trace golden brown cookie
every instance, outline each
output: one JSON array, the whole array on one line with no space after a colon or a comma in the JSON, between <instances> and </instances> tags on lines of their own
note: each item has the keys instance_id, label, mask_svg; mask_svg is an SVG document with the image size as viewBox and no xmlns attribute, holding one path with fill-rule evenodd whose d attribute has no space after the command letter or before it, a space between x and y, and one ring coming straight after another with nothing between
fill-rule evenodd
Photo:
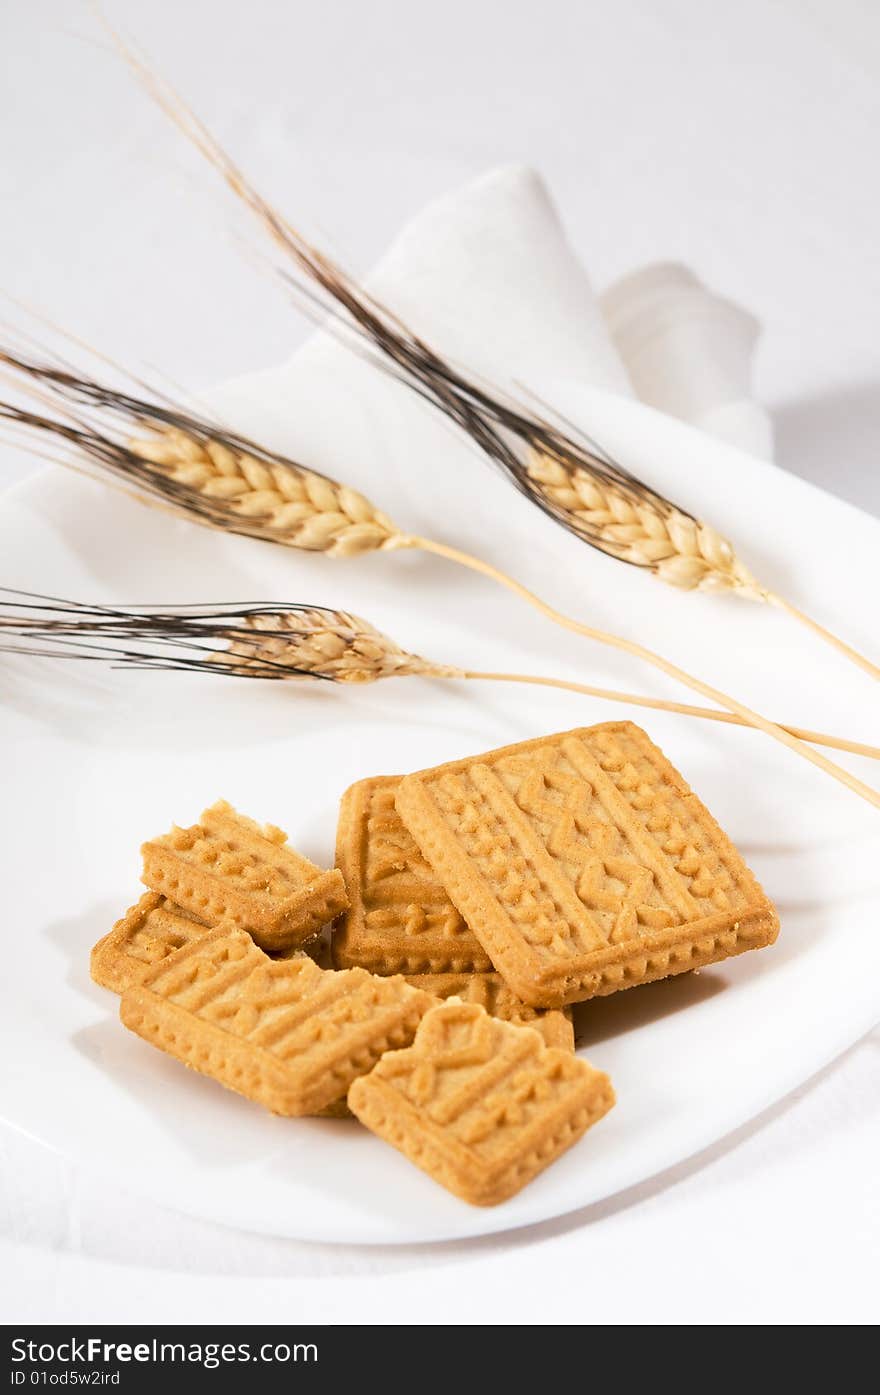
<instances>
[{"instance_id":1,"label":"golden brown cookie","mask_svg":"<svg viewBox=\"0 0 880 1395\"><path fill-rule=\"evenodd\" d=\"M424 1016L410 1048L385 1054L371 1072L355 1081L349 1092L349 1107L362 1122L454 1194L475 1205L493 1205L510 1198L575 1142L614 1105L614 1093L607 1076L568 1052L546 1047L538 1032L490 1017L480 1005L446 1002Z\"/></svg>"},{"instance_id":2,"label":"golden brown cookie","mask_svg":"<svg viewBox=\"0 0 880 1395\"><path fill-rule=\"evenodd\" d=\"M156 892L146 892L92 949L90 961L91 977L99 984L120 994L131 983L141 981L152 968L182 946L205 933L207 924Z\"/></svg>"},{"instance_id":3,"label":"golden brown cookie","mask_svg":"<svg viewBox=\"0 0 880 1395\"><path fill-rule=\"evenodd\" d=\"M332 936L333 959L337 967L363 966L378 974L455 973L492 970L492 962L440 885L395 810L394 797L401 777L379 777L360 781L347 790L341 804L337 838L336 861L345 878L351 904Z\"/></svg>"},{"instance_id":4,"label":"golden brown cookie","mask_svg":"<svg viewBox=\"0 0 880 1395\"><path fill-rule=\"evenodd\" d=\"M308 956L272 961L243 930L220 926L184 946L123 993L120 1011L122 1023L152 1044L278 1114L294 1116L316 1113L344 1098L353 1079L370 1070L384 1051L410 1043L422 1015L437 1001L398 978L376 978L363 970L323 971Z\"/></svg>"},{"instance_id":5,"label":"golden brown cookie","mask_svg":"<svg viewBox=\"0 0 880 1395\"><path fill-rule=\"evenodd\" d=\"M214 926L227 920L247 930L265 950L280 950L304 944L349 904L340 870L323 871L288 846L285 833L271 825L262 826L238 813L227 803L221 800L202 813L199 823L187 829L174 827L170 833L145 842L142 849L144 864L142 879L147 886Z\"/></svg>"},{"instance_id":6,"label":"golden brown cookie","mask_svg":"<svg viewBox=\"0 0 880 1395\"><path fill-rule=\"evenodd\" d=\"M515 996L498 973L479 974L443 974L405 975L407 982L441 1000L457 997L466 1002L479 1004L492 1016L517 1025L527 1025L538 1031L547 1045L573 1052L575 1044L571 1009L550 1010L531 1007Z\"/></svg>"},{"instance_id":7,"label":"golden brown cookie","mask_svg":"<svg viewBox=\"0 0 880 1395\"><path fill-rule=\"evenodd\" d=\"M737 851L681 776L639 727L619 721L530 741L412 775L402 780L395 797L398 811L437 876L513 991L534 1006L559 1006L693 969L772 942L778 931L777 913Z\"/></svg>"}]
</instances>

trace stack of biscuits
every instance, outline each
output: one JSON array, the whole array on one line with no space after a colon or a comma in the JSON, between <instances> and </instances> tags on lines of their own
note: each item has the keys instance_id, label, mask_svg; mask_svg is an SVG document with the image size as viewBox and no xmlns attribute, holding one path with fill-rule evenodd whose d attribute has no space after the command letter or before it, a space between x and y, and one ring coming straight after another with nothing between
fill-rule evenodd
<instances>
[{"instance_id":1,"label":"stack of biscuits","mask_svg":"<svg viewBox=\"0 0 880 1395\"><path fill-rule=\"evenodd\" d=\"M325 872L291 849L282 830L257 824L221 801L204 812L197 823L144 843L142 879L149 891L92 950L92 977L122 995L121 1021L147 1041L283 1116L352 1114L455 1194L481 1206L506 1201L582 1136L615 1102L609 1077L575 1054L571 1004L699 967L772 942L779 928L775 911L741 858L687 784L640 728L623 721L546 737L403 777L380 776L359 781L342 797L335 868Z\"/></svg>"}]
</instances>

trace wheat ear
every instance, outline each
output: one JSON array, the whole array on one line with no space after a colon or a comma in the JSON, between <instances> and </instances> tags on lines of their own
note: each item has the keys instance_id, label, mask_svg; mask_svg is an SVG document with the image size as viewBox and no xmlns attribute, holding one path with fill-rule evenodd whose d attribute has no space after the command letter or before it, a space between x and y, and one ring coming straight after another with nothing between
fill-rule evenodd
<instances>
[{"instance_id":1,"label":"wheat ear","mask_svg":"<svg viewBox=\"0 0 880 1395\"><path fill-rule=\"evenodd\" d=\"M43 360L0 346L0 363L29 402L0 401L0 421L73 449L81 460L179 514L212 527L303 550L322 552L335 557L348 557L371 551L390 550L402 545L403 535L389 518L359 492L328 477L164 401L131 395L48 359ZM70 466L71 460L63 454L59 463Z\"/></svg>"},{"instance_id":2,"label":"wheat ear","mask_svg":"<svg viewBox=\"0 0 880 1395\"><path fill-rule=\"evenodd\" d=\"M250 450L213 439L201 439L177 427L160 436L130 439L126 447L139 459L156 467L170 483L192 492L239 523L244 531L250 525L260 536L293 548L322 552L333 557L349 557L376 550L388 550L400 545L401 534L388 517L357 491L289 461L271 460Z\"/></svg>"},{"instance_id":3,"label":"wheat ear","mask_svg":"<svg viewBox=\"0 0 880 1395\"><path fill-rule=\"evenodd\" d=\"M451 666L436 664L405 650L367 621L349 612L314 608L292 611L268 611L256 614L230 632L228 647L210 656L209 662L239 676L267 676L267 668L282 676L288 667L299 677L318 677L344 683L364 683L394 676L418 676L438 678L463 677L463 671Z\"/></svg>"},{"instance_id":4,"label":"wheat ear","mask_svg":"<svg viewBox=\"0 0 880 1395\"><path fill-rule=\"evenodd\" d=\"M643 497L595 477L582 468L567 466L548 456L533 454L526 465L527 476L553 516L565 515L581 537L600 542L604 551L620 560L649 570L666 583L684 590L734 591L754 599L765 600L769 594L736 555L731 544L709 525L697 521L672 504L650 495Z\"/></svg>"},{"instance_id":5,"label":"wheat ear","mask_svg":"<svg viewBox=\"0 0 880 1395\"><path fill-rule=\"evenodd\" d=\"M151 97L224 179L290 261L294 277L284 276L286 286L308 296L297 277L317 288L318 303L335 305L350 329L380 355L387 370L453 420L520 489L565 528L610 556L640 567L679 589L728 591L777 606L875 679L880 679L880 667L827 628L757 581L726 540L710 525L697 520L625 469L587 438L566 433L451 365L302 235L264 199L184 99L133 50L105 19L104 24L120 53Z\"/></svg>"},{"instance_id":6,"label":"wheat ear","mask_svg":"<svg viewBox=\"0 0 880 1395\"><path fill-rule=\"evenodd\" d=\"M0 587L0 651L81 660L103 660L117 667L213 673L262 680L320 680L362 684L390 677L415 676L439 679L490 681L551 687L609 701L747 727L751 725L734 714L537 675L470 670L429 660L405 650L367 621L349 612L313 606L171 607L156 612L139 608L97 606ZM880 748L789 725L786 730L797 737L880 761Z\"/></svg>"}]
</instances>

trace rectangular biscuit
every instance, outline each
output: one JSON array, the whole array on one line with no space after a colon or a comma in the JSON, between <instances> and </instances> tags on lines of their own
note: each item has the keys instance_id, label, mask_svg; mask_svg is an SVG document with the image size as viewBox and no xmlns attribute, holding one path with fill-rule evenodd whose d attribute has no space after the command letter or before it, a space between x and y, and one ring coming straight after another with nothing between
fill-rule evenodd
<instances>
[{"instance_id":1,"label":"rectangular biscuit","mask_svg":"<svg viewBox=\"0 0 880 1395\"><path fill-rule=\"evenodd\" d=\"M411 775L398 788L395 805L430 865L516 995L536 1006L560 1006L699 967L772 942L778 931L777 913L741 857L689 786L642 730L630 722L616 722L537 739Z\"/></svg>"},{"instance_id":2,"label":"rectangular biscuit","mask_svg":"<svg viewBox=\"0 0 880 1395\"><path fill-rule=\"evenodd\" d=\"M557 1010L534 1008L515 996L498 973L477 974L440 974L404 975L407 982L441 1000L455 996L466 1002L479 1004L492 1016L516 1025L527 1025L538 1031L547 1045L573 1052L575 1047L573 1021L570 1007Z\"/></svg>"},{"instance_id":3,"label":"rectangular biscuit","mask_svg":"<svg viewBox=\"0 0 880 1395\"><path fill-rule=\"evenodd\" d=\"M280 1115L296 1116L316 1113L343 1099L354 1078L370 1070L384 1051L411 1042L421 1016L437 1001L398 978L377 978L360 969L338 972L321 970L308 956L272 961L243 930L222 926L191 941L155 967L140 983L129 984L122 996L120 1014L123 1024L158 1048Z\"/></svg>"},{"instance_id":4,"label":"rectangular biscuit","mask_svg":"<svg viewBox=\"0 0 880 1395\"><path fill-rule=\"evenodd\" d=\"M91 978L102 986L121 994L131 983L140 982L152 968L184 945L206 932L206 923L156 892L146 892L92 949L90 960Z\"/></svg>"},{"instance_id":5,"label":"rectangular biscuit","mask_svg":"<svg viewBox=\"0 0 880 1395\"><path fill-rule=\"evenodd\" d=\"M475 1205L494 1205L511 1197L576 1141L614 1105L614 1095L609 1078L581 1058L545 1045L537 1032L492 1018L478 1004L444 1003L425 1015L410 1048L385 1054L370 1073L359 1078L349 1090L349 1106L360 1121L457 1196Z\"/></svg>"},{"instance_id":6,"label":"rectangular biscuit","mask_svg":"<svg viewBox=\"0 0 880 1395\"><path fill-rule=\"evenodd\" d=\"M401 777L379 777L360 781L347 790L341 802L335 859L345 878L351 905L332 935L333 960L337 967L363 966L378 974L403 974L483 972L492 970L491 960L433 874L396 811L394 798Z\"/></svg>"},{"instance_id":7,"label":"rectangular biscuit","mask_svg":"<svg viewBox=\"0 0 880 1395\"><path fill-rule=\"evenodd\" d=\"M214 926L227 920L247 930L265 950L279 950L297 946L311 938L349 904L341 871L323 871L287 846L287 835L272 825L263 826L235 811L227 802L220 801L202 813L199 823L187 829L173 827L171 832L143 844L143 883Z\"/></svg>"}]
</instances>

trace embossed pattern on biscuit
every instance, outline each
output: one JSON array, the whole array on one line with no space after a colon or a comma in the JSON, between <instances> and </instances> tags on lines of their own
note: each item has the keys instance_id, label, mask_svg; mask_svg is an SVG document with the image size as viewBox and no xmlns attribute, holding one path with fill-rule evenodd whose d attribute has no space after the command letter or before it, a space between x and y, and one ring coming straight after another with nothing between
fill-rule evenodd
<instances>
[{"instance_id":1,"label":"embossed pattern on biscuit","mask_svg":"<svg viewBox=\"0 0 880 1395\"><path fill-rule=\"evenodd\" d=\"M242 930L221 927L184 946L123 994L120 1011L123 1023L150 1043L280 1115L295 1116L317 1113L343 1099L354 1078L370 1070L384 1051L409 1044L423 1015L437 1001L398 978L377 978L360 969L339 972L322 970L308 957L272 961Z\"/></svg>"},{"instance_id":2,"label":"embossed pattern on biscuit","mask_svg":"<svg viewBox=\"0 0 880 1395\"><path fill-rule=\"evenodd\" d=\"M489 972L492 967L489 957L446 894L395 809L394 799L400 777L379 777L358 782L345 792L341 805L337 842L337 863L345 877L352 905L333 933L333 958L337 967L363 966L378 974Z\"/></svg>"},{"instance_id":3,"label":"embossed pattern on biscuit","mask_svg":"<svg viewBox=\"0 0 880 1395\"><path fill-rule=\"evenodd\" d=\"M362 1122L453 1193L474 1205L493 1205L510 1198L567 1149L612 1107L615 1097L608 1077L581 1058L545 1045L537 1032L494 1019L478 1004L445 1003L424 1016L411 1047L385 1055L369 1075L362 1076L349 1091L349 1107Z\"/></svg>"},{"instance_id":4,"label":"embossed pattern on biscuit","mask_svg":"<svg viewBox=\"0 0 880 1395\"><path fill-rule=\"evenodd\" d=\"M143 844L143 883L214 926L227 920L250 932L257 943L266 950L279 950L303 944L349 905L343 878L338 869L323 871L288 846L285 833L271 825L261 826L221 801L203 812L198 824L186 829L178 828Z\"/></svg>"},{"instance_id":5,"label":"embossed pattern on biscuit","mask_svg":"<svg viewBox=\"0 0 880 1395\"><path fill-rule=\"evenodd\" d=\"M684 781L641 729L627 722L582 729L511 747L405 778L397 789L397 808L432 867L515 993L535 1006L558 1006L707 964L774 940L779 926L774 909L731 843Z\"/></svg>"},{"instance_id":6,"label":"embossed pattern on biscuit","mask_svg":"<svg viewBox=\"0 0 880 1395\"><path fill-rule=\"evenodd\" d=\"M206 923L156 892L146 892L91 950L90 970L93 981L120 994L130 983L139 982L156 965L187 943L205 933Z\"/></svg>"},{"instance_id":7,"label":"embossed pattern on biscuit","mask_svg":"<svg viewBox=\"0 0 880 1395\"><path fill-rule=\"evenodd\" d=\"M406 975L406 981L442 1000L455 996L465 1002L479 1004L492 1016L517 1025L527 1025L538 1031L547 1045L573 1052L575 1043L571 1010L567 1008L557 1010L535 1008L522 1001L509 988L498 973L477 974L440 974Z\"/></svg>"}]
</instances>

